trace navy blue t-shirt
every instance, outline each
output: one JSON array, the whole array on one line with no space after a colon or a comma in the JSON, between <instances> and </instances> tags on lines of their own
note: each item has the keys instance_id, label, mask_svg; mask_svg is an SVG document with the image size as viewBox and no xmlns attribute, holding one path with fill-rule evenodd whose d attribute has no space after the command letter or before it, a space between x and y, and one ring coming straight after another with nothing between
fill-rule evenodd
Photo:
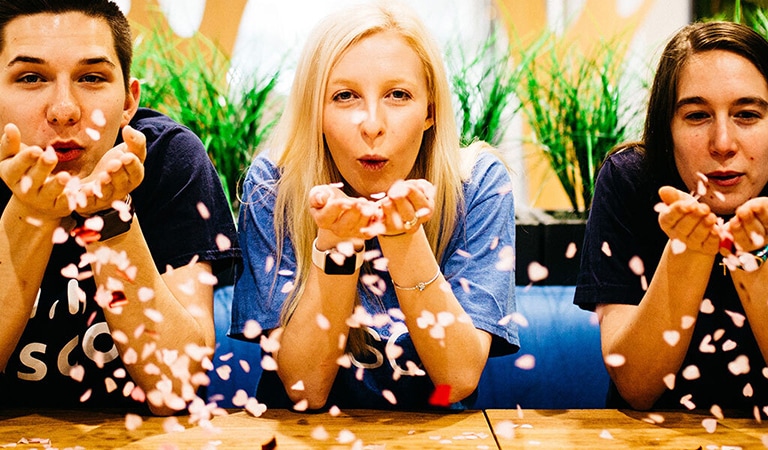
<instances>
[{"instance_id":1,"label":"navy blue t-shirt","mask_svg":"<svg viewBox=\"0 0 768 450\"><path fill-rule=\"evenodd\" d=\"M643 261L646 278L649 284L655 272L668 238L659 225L654 206L661 201L658 192L660 185L646 172L643 154L638 151L626 150L609 157L600 170L587 226L574 303L585 309L593 310L597 304L640 304L644 294L641 278L630 269L630 260L637 255ZM714 263L704 297L712 303L714 311L706 308L699 312L690 346L675 379L674 389L665 391L655 404L654 409L685 409L680 400L689 400L699 409L708 410L713 405L752 414L755 406L761 409L768 404L768 380L764 375L766 364L759 350L748 320L738 327L738 318L745 314L729 272L722 267L719 256ZM734 375L728 367L741 356L747 356L750 367L749 373ZM608 407L628 407L612 383L607 402ZM701 375L688 381L681 373L688 366L697 366ZM685 183L677 176L667 184L685 191Z\"/></svg>"},{"instance_id":2,"label":"navy blue t-shirt","mask_svg":"<svg viewBox=\"0 0 768 450\"><path fill-rule=\"evenodd\" d=\"M65 277L61 272L66 265L78 264L85 250L71 239L65 243L54 246L42 283L36 307L0 381L0 406L98 407L145 408L128 396L132 382L117 352L102 311L93 298L96 290L93 278L78 280ZM216 172L199 138L188 129L155 111L140 108L129 125L144 133L147 139L147 153L144 180L131 194L137 217L158 270L164 274L167 266L179 267L189 263L195 257L211 263L215 274L226 274L241 256L231 211ZM3 210L11 197L10 190L0 182L0 206ZM220 233L231 240L231 248L220 250L216 238ZM69 375L72 366L82 366L82 381ZM201 201L210 213L210 218L203 218L198 207ZM85 266L81 271L91 270Z\"/></svg>"}]
</instances>

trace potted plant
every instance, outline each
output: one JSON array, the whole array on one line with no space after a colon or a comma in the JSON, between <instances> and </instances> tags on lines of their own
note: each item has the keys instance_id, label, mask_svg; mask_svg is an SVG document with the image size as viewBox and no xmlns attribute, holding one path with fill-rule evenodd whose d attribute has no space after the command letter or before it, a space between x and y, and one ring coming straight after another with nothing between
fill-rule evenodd
<instances>
[{"instance_id":1,"label":"potted plant","mask_svg":"<svg viewBox=\"0 0 768 450\"><path fill-rule=\"evenodd\" d=\"M548 268L549 276L541 281L548 284L575 284L579 263L577 250L582 244L586 221L594 190L596 175L603 160L613 147L627 139L630 125L641 109L627 101L628 84L623 64L623 46L614 41L601 43L590 53L582 53L572 46L563 46L562 40L551 35L547 45L542 47L541 55L525 66L524 81L520 84L519 95L523 102L525 115L533 135L532 141L545 156L566 194L572 209L560 211L538 211L532 223L523 225L522 231L531 237L521 242L530 244L528 248L518 248L518 258L524 256ZM528 273L518 269L518 280L525 281ZM524 260L519 262L518 267L526 264Z\"/></svg>"},{"instance_id":2,"label":"potted plant","mask_svg":"<svg viewBox=\"0 0 768 450\"><path fill-rule=\"evenodd\" d=\"M152 30L141 30L135 42L134 73L142 82L141 105L160 111L189 128L200 137L220 177L234 214L239 208L238 188L240 179L246 172L255 151L268 135L279 116L280 106L274 97L279 75L279 69L269 76L261 78L240 75L231 68L231 59L200 33L188 39L181 40L165 27L153 27Z\"/></svg>"}]
</instances>

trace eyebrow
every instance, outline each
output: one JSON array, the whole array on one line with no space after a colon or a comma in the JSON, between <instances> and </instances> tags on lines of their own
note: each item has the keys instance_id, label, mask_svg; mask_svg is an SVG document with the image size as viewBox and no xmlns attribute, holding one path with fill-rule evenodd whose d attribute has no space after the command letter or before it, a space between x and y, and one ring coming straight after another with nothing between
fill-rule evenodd
<instances>
[{"instance_id":1,"label":"eyebrow","mask_svg":"<svg viewBox=\"0 0 768 450\"><path fill-rule=\"evenodd\" d=\"M44 59L36 57L23 55L19 55L14 58L8 63L7 67L11 67L17 64L23 63L43 65L47 62ZM81 59L78 63L78 65L89 66L102 64L106 64L112 68L117 67L107 56L99 56L97 57L87 58Z\"/></svg>"},{"instance_id":2,"label":"eyebrow","mask_svg":"<svg viewBox=\"0 0 768 450\"><path fill-rule=\"evenodd\" d=\"M751 105L755 105L764 109L768 108L768 101L760 97L741 97L734 102L734 105L738 106ZM697 97L689 97L681 99L675 104L675 110L678 110L684 106L689 105L698 105L707 103L703 97L695 96Z\"/></svg>"}]
</instances>

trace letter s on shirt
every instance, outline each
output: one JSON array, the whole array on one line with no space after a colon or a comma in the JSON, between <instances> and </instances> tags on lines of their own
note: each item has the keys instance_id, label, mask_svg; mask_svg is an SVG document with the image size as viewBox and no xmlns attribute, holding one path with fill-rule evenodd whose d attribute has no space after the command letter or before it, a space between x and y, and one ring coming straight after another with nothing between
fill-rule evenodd
<instances>
[{"instance_id":1,"label":"letter s on shirt","mask_svg":"<svg viewBox=\"0 0 768 450\"><path fill-rule=\"evenodd\" d=\"M18 379L29 381L39 381L43 379L47 372L47 367L44 362L37 359L32 356L32 353L40 353L44 354L46 351L46 345L42 343L30 343L21 350L19 357L21 363L33 370L31 373L24 373L20 371L17 373Z\"/></svg>"}]
</instances>

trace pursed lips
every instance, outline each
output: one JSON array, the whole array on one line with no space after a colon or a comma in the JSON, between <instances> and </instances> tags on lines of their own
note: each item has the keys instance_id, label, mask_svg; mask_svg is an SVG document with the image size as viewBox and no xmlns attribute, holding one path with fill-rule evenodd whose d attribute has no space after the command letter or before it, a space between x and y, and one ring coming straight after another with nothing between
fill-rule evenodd
<instances>
[{"instance_id":1,"label":"pursed lips","mask_svg":"<svg viewBox=\"0 0 768 450\"><path fill-rule=\"evenodd\" d=\"M67 141L63 142L55 142L50 145L55 150L58 157L59 162L65 162L73 160L80 156L85 149L80 145L73 141Z\"/></svg>"},{"instance_id":2,"label":"pursed lips","mask_svg":"<svg viewBox=\"0 0 768 450\"><path fill-rule=\"evenodd\" d=\"M738 183L745 174L746 173L741 172L729 171L715 171L706 174L707 179L714 184L723 187L732 186Z\"/></svg>"},{"instance_id":3,"label":"pursed lips","mask_svg":"<svg viewBox=\"0 0 768 450\"><path fill-rule=\"evenodd\" d=\"M363 169L370 171L377 171L383 169L388 163L388 159L382 157L376 156L365 156L357 159L358 163L362 166Z\"/></svg>"}]
</instances>

